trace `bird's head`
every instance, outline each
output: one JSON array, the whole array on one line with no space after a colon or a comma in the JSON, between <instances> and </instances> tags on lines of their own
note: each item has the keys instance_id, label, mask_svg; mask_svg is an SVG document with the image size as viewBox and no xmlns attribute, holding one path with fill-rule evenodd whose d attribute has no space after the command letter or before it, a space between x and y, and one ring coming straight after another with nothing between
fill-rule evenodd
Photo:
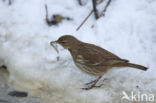
<instances>
[{"instance_id":1,"label":"bird's head","mask_svg":"<svg viewBox=\"0 0 156 103\"><path fill-rule=\"evenodd\" d=\"M65 35L63 36L62 36L56 41L51 42L51 44L55 42L56 44L60 44L62 46L66 49L69 49L75 46L75 44L76 44L80 41L78 40L74 37L70 35Z\"/></svg>"}]
</instances>

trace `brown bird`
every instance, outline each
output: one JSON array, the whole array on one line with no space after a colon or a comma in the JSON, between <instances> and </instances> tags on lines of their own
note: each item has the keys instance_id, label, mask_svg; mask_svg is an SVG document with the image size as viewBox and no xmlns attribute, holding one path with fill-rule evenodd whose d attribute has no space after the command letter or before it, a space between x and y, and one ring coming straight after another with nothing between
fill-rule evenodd
<instances>
[{"instance_id":1,"label":"brown bird","mask_svg":"<svg viewBox=\"0 0 156 103\"><path fill-rule=\"evenodd\" d=\"M117 68L126 67L130 67L146 71L148 68L145 67L137 64L129 63L129 61L124 59L122 59L114 54L100 47L93 44L85 43L81 41L70 35L66 35L62 36L56 41L51 42L51 44L55 42L56 43L62 45L64 48L69 50L77 67L82 71L90 75L94 76L98 76L99 77L95 80L90 82L91 83L86 83L87 85L91 84L92 85L86 88L84 88L82 89L88 90L94 87L98 87L96 84L104 74L105 73L114 67L119 67Z\"/></svg>"}]
</instances>

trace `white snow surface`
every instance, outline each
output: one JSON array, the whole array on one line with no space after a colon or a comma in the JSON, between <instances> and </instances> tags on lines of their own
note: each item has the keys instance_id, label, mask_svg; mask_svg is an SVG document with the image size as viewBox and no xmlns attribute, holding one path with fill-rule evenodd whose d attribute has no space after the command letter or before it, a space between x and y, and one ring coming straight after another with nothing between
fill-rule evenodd
<instances>
[{"instance_id":1,"label":"white snow surface","mask_svg":"<svg viewBox=\"0 0 156 103\"><path fill-rule=\"evenodd\" d=\"M93 14L78 32L75 30L92 9L92 3L88 0L88 3L84 6L80 6L76 0L14 0L11 6L7 5L8 0L5 0L0 2L0 64L3 64L7 66L10 74L9 80L9 84L12 88L23 91L29 91L30 95L43 97L47 103L123 103L128 101L121 101L122 91L129 93L132 91L144 93L151 93L156 96L156 0L113 0L108 8L105 16L96 21ZM146 71L129 68L115 69L105 74L99 84L103 83L104 85L100 88L93 89L88 91L83 90L80 88L87 87L83 84L95 79L95 78L81 72L73 63L70 53L59 45L59 54L50 46L50 42L56 40L64 34L69 34L75 36L80 40L86 42L98 45L114 53L124 59L128 59L133 63L141 64L150 68ZM52 14L60 14L64 16L67 16L73 19L72 21L65 20L56 26L48 26L45 21L45 10L44 5L48 4L49 19ZM57 62L57 56L60 56L60 60ZM106 77L108 80L103 81ZM90 27L94 24L94 28Z\"/></svg>"}]
</instances>

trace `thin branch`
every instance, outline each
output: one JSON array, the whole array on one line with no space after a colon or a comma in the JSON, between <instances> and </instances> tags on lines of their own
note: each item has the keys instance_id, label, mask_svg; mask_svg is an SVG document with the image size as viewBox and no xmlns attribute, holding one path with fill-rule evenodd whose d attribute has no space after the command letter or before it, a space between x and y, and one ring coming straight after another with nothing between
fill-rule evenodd
<instances>
[{"instance_id":1,"label":"thin branch","mask_svg":"<svg viewBox=\"0 0 156 103\"><path fill-rule=\"evenodd\" d=\"M79 30L88 19L92 14L94 11L93 9L88 15L82 22L78 27L76 30L77 32ZM108 1L102 13L99 17L104 16L108 6L110 5L111 0L108 0ZM100 0L100 4L101 3L105 0ZM90 26L93 27L95 25Z\"/></svg>"},{"instance_id":2,"label":"thin branch","mask_svg":"<svg viewBox=\"0 0 156 103\"><path fill-rule=\"evenodd\" d=\"M12 4L12 0L8 0L8 4L11 5Z\"/></svg>"},{"instance_id":3,"label":"thin branch","mask_svg":"<svg viewBox=\"0 0 156 103\"><path fill-rule=\"evenodd\" d=\"M46 16L46 20L48 17L48 13L47 4L45 4Z\"/></svg>"},{"instance_id":4,"label":"thin branch","mask_svg":"<svg viewBox=\"0 0 156 103\"><path fill-rule=\"evenodd\" d=\"M108 0L108 1L104 9L99 17L104 16L105 16L105 13L107 9L111 2L111 0ZM94 26L94 25L95 24L91 25L91 28L95 27Z\"/></svg>"},{"instance_id":5,"label":"thin branch","mask_svg":"<svg viewBox=\"0 0 156 103\"><path fill-rule=\"evenodd\" d=\"M83 5L81 0L78 0L79 5L83 6L81 5Z\"/></svg>"},{"instance_id":6,"label":"thin branch","mask_svg":"<svg viewBox=\"0 0 156 103\"><path fill-rule=\"evenodd\" d=\"M97 6L96 8L97 4L97 0L92 0L93 9L96 20L99 18L98 11L97 10Z\"/></svg>"},{"instance_id":7,"label":"thin branch","mask_svg":"<svg viewBox=\"0 0 156 103\"><path fill-rule=\"evenodd\" d=\"M48 18L48 9L47 4L45 4L46 16L46 18L45 18L48 25L51 26L52 25L50 20Z\"/></svg>"},{"instance_id":8,"label":"thin branch","mask_svg":"<svg viewBox=\"0 0 156 103\"><path fill-rule=\"evenodd\" d=\"M111 0L108 0L108 1L103 11L102 10L102 15L101 13L100 18L101 16L105 16L105 11L106 13L107 9L111 2Z\"/></svg>"},{"instance_id":9,"label":"thin branch","mask_svg":"<svg viewBox=\"0 0 156 103\"><path fill-rule=\"evenodd\" d=\"M93 13L93 9L88 15L82 22L78 27L76 30L77 32L82 26L88 19L92 14Z\"/></svg>"}]
</instances>

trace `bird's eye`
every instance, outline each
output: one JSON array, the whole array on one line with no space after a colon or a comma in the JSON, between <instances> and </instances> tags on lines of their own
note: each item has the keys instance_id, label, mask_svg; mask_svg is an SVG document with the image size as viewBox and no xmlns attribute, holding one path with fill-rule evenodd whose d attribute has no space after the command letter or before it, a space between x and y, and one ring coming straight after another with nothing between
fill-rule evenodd
<instances>
[{"instance_id":1,"label":"bird's eye","mask_svg":"<svg viewBox=\"0 0 156 103\"><path fill-rule=\"evenodd\" d=\"M64 44L67 42L65 41L60 42L63 44Z\"/></svg>"}]
</instances>

